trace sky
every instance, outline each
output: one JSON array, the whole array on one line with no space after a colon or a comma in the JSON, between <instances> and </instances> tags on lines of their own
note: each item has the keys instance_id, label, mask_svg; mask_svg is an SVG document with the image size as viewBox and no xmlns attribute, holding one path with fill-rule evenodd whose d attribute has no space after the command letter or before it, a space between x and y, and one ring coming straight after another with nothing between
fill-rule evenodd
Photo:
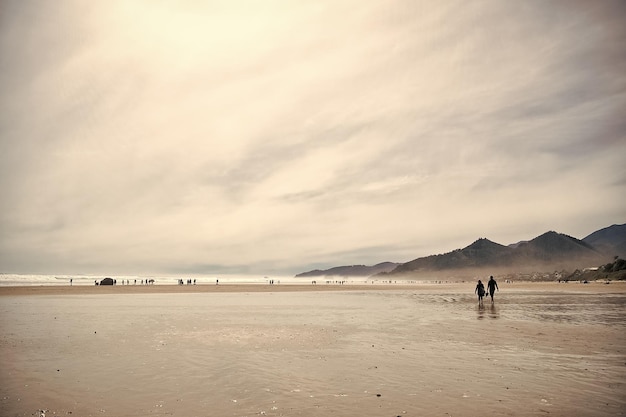
<instances>
[{"instance_id":1,"label":"sky","mask_svg":"<svg viewBox=\"0 0 626 417\"><path fill-rule=\"evenodd\" d=\"M626 9L624 1L454 1L450 0L214 1L69 1L0 0L0 273L293 274L317 268L388 261L401 262L465 247L481 236L505 245L533 238L551 229L581 239L598 229L626 222Z\"/></svg>"}]
</instances>

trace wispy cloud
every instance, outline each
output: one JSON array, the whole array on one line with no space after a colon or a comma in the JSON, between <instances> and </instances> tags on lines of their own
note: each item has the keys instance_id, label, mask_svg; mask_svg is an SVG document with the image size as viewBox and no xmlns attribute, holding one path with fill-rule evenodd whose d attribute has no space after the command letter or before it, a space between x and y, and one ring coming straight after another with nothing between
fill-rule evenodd
<instances>
[{"instance_id":1,"label":"wispy cloud","mask_svg":"<svg viewBox=\"0 0 626 417\"><path fill-rule=\"evenodd\" d=\"M8 271L97 271L142 272L263 270L298 272L301 266L397 261L461 247L482 235L507 244L553 228L579 237L626 218L623 201L626 97L625 8L621 2L403 2L345 0L329 2L71 2L4 2L0 20L0 269Z\"/></svg>"}]
</instances>

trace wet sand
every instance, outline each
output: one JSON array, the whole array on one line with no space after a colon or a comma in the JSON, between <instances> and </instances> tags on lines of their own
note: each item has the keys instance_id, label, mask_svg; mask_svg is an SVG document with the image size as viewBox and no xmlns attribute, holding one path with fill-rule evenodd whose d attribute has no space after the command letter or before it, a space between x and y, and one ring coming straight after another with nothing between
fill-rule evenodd
<instances>
[{"instance_id":1,"label":"wet sand","mask_svg":"<svg viewBox=\"0 0 626 417\"><path fill-rule=\"evenodd\" d=\"M57 415L92 416L464 416L499 415L522 416L609 416L626 415L626 284L501 283L494 305L477 306L472 283L433 285L270 285L0 287L0 408L5 416Z\"/></svg>"}]
</instances>

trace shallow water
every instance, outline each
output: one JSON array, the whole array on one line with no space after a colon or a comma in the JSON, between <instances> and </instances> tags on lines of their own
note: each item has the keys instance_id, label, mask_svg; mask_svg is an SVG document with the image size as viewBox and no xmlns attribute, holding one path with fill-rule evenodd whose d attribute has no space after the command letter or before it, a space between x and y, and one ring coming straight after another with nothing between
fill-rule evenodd
<instances>
[{"instance_id":1,"label":"shallow water","mask_svg":"<svg viewBox=\"0 0 626 417\"><path fill-rule=\"evenodd\" d=\"M4 416L31 416L48 409L47 415L102 416L343 416L503 415L612 416L626 414L626 295L511 292L497 292L494 306L488 300L480 308L472 294L374 290L359 292L223 293L0 297L1 337L0 405Z\"/></svg>"}]
</instances>

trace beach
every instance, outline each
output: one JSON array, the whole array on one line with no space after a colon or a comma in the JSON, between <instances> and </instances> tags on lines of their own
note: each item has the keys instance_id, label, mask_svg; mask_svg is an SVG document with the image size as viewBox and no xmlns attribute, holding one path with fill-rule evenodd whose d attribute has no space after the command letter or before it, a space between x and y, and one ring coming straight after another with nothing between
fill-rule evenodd
<instances>
[{"instance_id":1,"label":"beach","mask_svg":"<svg viewBox=\"0 0 626 417\"><path fill-rule=\"evenodd\" d=\"M494 415L517 416L626 416L626 283L500 283L493 306L488 299L481 307L476 301L473 282L460 283L409 285L220 285L54 286L0 287L0 408L5 416L61 415L84 416L468 416Z\"/></svg>"}]
</instances>

